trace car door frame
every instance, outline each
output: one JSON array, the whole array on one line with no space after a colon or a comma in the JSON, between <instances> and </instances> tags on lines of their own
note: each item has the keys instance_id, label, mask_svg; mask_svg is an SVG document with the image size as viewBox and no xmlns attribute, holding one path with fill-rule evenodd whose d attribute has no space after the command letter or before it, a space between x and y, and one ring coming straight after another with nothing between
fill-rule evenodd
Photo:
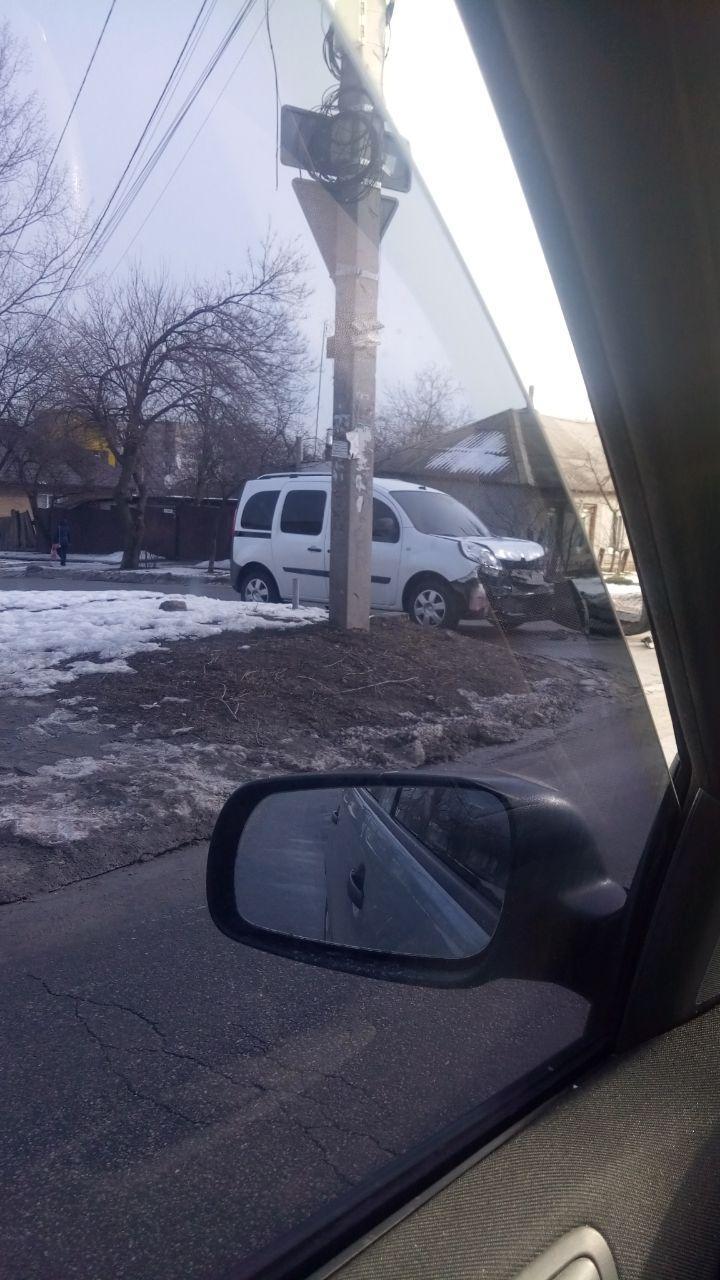
<instances>
[{"instance_id":1,"label":"car door frame","mask_svg":"<svg viewBox=\"0 0 720 1280\"><path fill-rule=\"evenodd\" d=\"M329 602L329 575L328 552L331 504L329 484L315 479L293 481L284 488L274 514L272 534L272 549L275 575L281 599L292 599L292 578L297 577L299 582L300 598L304 602L323 605ZM307 490L322 492L325 496L322 528L318 535L289 533L281 529L282 516L288 495L295 492Z\"/></svg>"},{"instance_id":2,"label":"car door frame","mask_svg":"<svg viewBox=\"0 0 720 1280\"><path fill-rule=\"evenodd\" d=\"M372 541L371 558L371 607L377 609L393 609L399 607L401 602L401 585L403 554L403 524L401 511L386 492L375 490L373 494L373 503L378 502L383 503L391 512L398 526L398 536L395 542Z\"/></svg>"}]
</instances>

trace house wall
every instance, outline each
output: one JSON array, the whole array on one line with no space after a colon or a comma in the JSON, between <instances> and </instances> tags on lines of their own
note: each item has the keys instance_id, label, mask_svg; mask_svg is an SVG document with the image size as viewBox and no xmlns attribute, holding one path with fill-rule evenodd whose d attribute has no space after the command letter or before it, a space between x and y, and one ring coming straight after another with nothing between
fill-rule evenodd
<instances>
[{"instance_id":1,"label":"house wall","mask_svg":"<svg viewBox=\"0 0 720 1280\"><path fill-rule=\"evenodd\" d=\"M0 491L0 550L35 550L36 537L31 505L27 494L24 489L11 486L1 486Z\"/></svg>"},{"instance_id":2,"label":"house wall","mask_svg":"<svg viewBox=\"0 0 720 1280\"><path fill-rule=\"evenodd\" d=\"M585 493L575 495L575 501L581 521L591 541L592 547L601 569L608 572L614 569L633 571L634 565L624 524L620 516L615 517L614 513L600 494Z\"/></svg>"},{"instance_id":3,"label":"house wall","mask_svg":"<svg viewBox=\"0 0 720 1280\"><path fill-rule=\"evenodd\" d=\"M9 517L14 510L19 513L26 512L32 515L32 507L27 493L23 488L3 485L0 489L0 518Z\"/></svg>"},{"instance_id":4,"label":"house wall","mask_svg":"<svg viewBox=\"0 0 720 1280\"><path fill-rule=\"evenodd\" d=\"M527 485L495 483L477 478L450 476L444 473L432 474L423 471L416 474L403 473L402 479L427 484L450 494L480 517L492 533L503 536L522 537L541 543L548 552L552 571L583 572L593 568L591 560L584 548L580 530L582 524L596 558L604 551L601 568L609 571L611 564L631 570L633 565L624 528L620 522L620 546L627 551L621 560L618 554L613 561L611 550L613 543L613 513L599 494L574 494L574 507L569 503L561 487L550 491Z\"/></svg>"},{"instance_id":5,"label":"house wall","mask_svg":"<svg viewBox=\"0 0 720 1280\"><path fill-rule=\"evenodd\" d=\"M444 473L432 474L422 472L417 474L403 473L403 479L426 484L448 493L479 516L494 535L525 538L541 543L548 553L548 569L553 573L592 571L592 561L584 546L576 516L561 488L547 492L531 485L498 483L477 478L450 476Z\"/></svg>"}]
</instances>

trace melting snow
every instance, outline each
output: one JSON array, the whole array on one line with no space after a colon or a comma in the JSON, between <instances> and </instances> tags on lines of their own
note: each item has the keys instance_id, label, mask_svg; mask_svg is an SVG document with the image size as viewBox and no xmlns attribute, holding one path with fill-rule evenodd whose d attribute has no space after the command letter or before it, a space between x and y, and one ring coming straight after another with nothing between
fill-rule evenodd
<instances>
[{"instance_id":1,"label":"melting snow","mask_svg":"<svg viewBox=\"0 0 720 1280\"><path fill-rule=\"evenodd\" d=\"M128 672L127 658L137 653L159 649L167 641L205 637L215 629L241 632L318 622L327 618L324 609L304 608L293 611L289 605L248 604L238 601L219 601L200 596L183 596L187 611L165 612L158 606L169 597L157 592L48 592L36 593L6 591L0 597L0 694L37 697L88 672Z\"/></svg>"}]
</instances>

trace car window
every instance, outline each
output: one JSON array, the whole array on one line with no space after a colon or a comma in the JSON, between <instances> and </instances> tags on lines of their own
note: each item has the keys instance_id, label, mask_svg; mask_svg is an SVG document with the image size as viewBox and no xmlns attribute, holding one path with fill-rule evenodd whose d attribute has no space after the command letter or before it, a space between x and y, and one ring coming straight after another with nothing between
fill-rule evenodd
<instances>
[{"instance_id":1,"label":"car window","mask_svg":"<svg viewBox=\"0 0 720 1280\"><path fill-rule=\"evenodd\" d=\"M273 518L280 490L263 490L251 495L244 506L241 519L241 527L263 531L271 531Z\"/></svg>"},{"instance_id":2,"label":"car window","mask_svg":"<svg viewBox=\"0 0 720 1280\"><path fill-rule=\"evenodd\" d=\"M426 534L457 537L486 536L489 532L482 520L450 495L443 493L427 491L395 490L392 495L409 517L412 523L419 532Z\"/></svg>"},{"instance_id":3,"label":"car window","mask_svg":"<svg viewBox=\"0 0 720 1280\"><path fill-rule=\"evenodd\" d=\"M320 0L10 3L0 30L0 918L6 1025L0 1073L4 1120L0 1244L5 1275L169 1280L253 1274L295 1232L323 1232L362 1203L378 1205L404 1168L428 1185L436 1152L480 1145L484 1121L515 1098L528 1113L564 1065L599 1053L613 1029L622 941L638 924L623 912L596 948L598 986L546 975L556 944L549 908L577 904L576 866L539 839L530 865L538 894L557 876L553 902L528 902L523 937L537 942L522 968L504 931L516 873L493 845L493 808L429 805L421 778L536 787L572 815L601 884L634 903L659 805L673 803L668 764L676 750L630 542L572 349L518 183L453 0L412 3L320 5ZM205 893L207 848L220 807L241 784L320 770L337 775L341 799L313 795L271 813L254 857L260 906L278 896L329 936L335 907L349 930L367 919L407 923L435 865L461 903L502 896L503 972L465 987L379 980L241 946L212 926ZM391 830L398 877L381 876L380 831ZM368 797L347 775L374 770ZM374 83L352 87L357 56ZM349 40L341 28L342 9L359 19ZM366 110L345 111L351 92Z\"/></svg>"},{"instance_id":4,"label":"car window","mask_svg":"<svg viewBox=\"0 0 720 1280\"><path fill-rule=\"evenodd\" d=\"M318 535L322 529L326 500L325 491L296 489L288 492L283 503L280 525L281 532L311 536Z\"/></svg>"},{"instance_id":5,"label":"car window","mask_svg":"<svg viewBox=\"0 0 720 1280\"><path fill-rule=\"evenodd\" d=\"M396 516L389 506L378 499L373 498L373 515L372 538L373 542L397 543L400 538L400 527Z\"/></svg>"}]
</instances>

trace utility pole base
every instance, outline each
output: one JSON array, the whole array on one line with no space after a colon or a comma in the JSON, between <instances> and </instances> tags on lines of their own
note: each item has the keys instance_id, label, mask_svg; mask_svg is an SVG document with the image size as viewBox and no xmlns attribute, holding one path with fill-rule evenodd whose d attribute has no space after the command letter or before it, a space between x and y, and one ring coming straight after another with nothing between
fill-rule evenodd
<instances>
[{"instance_id":1,"label":"utility pole base","mask_svg":"<svg viewBox=\"0 0 720 1280\"><path fill-rule=\"evenodd\" d=\"M369 631L370 591L370 564L367 531L372 518L372 470L368 476L365 466L355 458L332 460L332 530L331 563L335 568L330 575L329 617L330 625L339 629ZM339 570L334 558L336 547L339 552Z\"/></svg>"}]
</instances>

